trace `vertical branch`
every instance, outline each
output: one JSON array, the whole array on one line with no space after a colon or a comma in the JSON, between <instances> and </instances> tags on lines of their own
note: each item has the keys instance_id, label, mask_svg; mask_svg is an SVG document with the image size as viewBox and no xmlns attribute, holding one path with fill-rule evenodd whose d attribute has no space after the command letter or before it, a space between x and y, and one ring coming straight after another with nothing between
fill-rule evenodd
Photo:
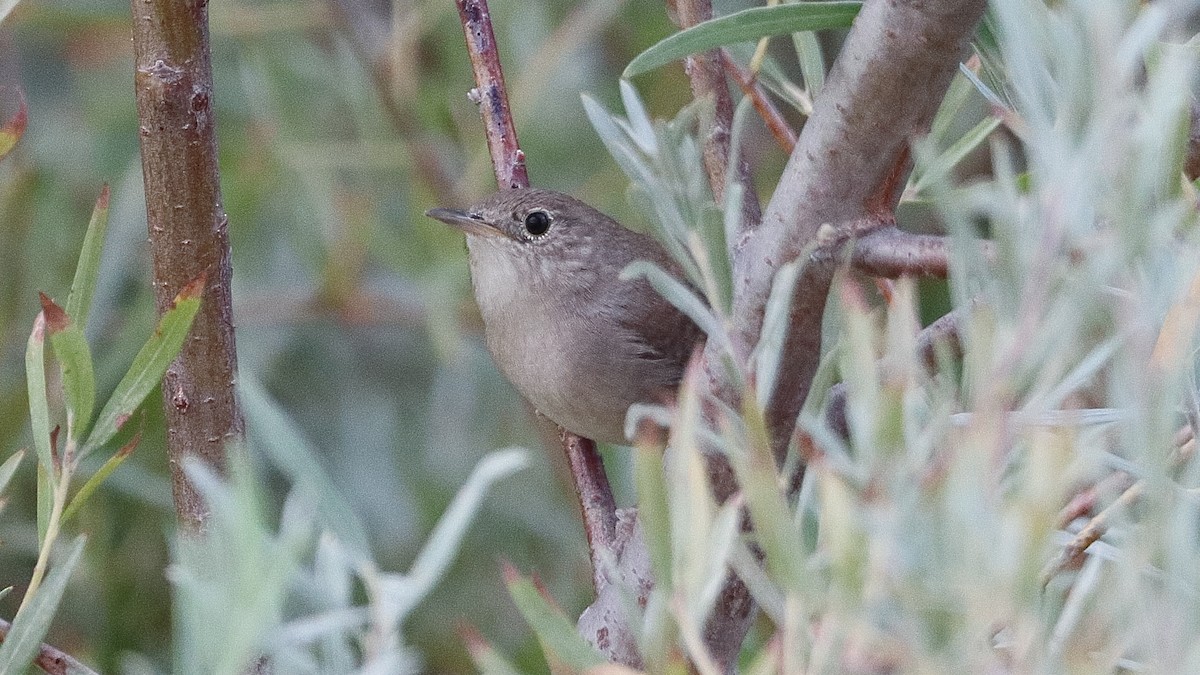
<instances>
[{"instance_id":1,"label":"vertical branch","mask_svg":"<svg viewBox=\"0 0 1200 675\"><path fill-rule=\"evenodd\" d=\"M207 273L204 301L179 356L168 369L162 383L176 514L185 528L203 532L207 508L181 470L185 457L196 457L219 469L224 466L226 442L242 435L243 424L235 393L236 359L230 290L231 266L227 219L220 197L206 0L132 1L136 94L149 233L153 258L153 283L160 315L185 284Z\"/></svg>"},{"instance_id":2,"label":"vertical branch","mask_svg":"<svg viewBox=\"0 0 1200 675\"><path fill-rule=\"evenodd\" d=\"M501 189L525 188L530 185L526 169L524 153L520 150L508 100L503 75L486 0L456 0L477 85L472 92L472 99L479 105L497 182ZM567 456L580 504L582 519L589 545L595 585L598 593L605 584L601 569L602 551L611 551L613 545L616 517L615 501L595 442L563 430L560 441Z\"/></svg>"},{"instance_id":3,"label":"vertical branch","mask_svg":"<svg viewBox=\"0 0 1200 675\"><path fill-rule=\"evenodd\" d=\"M505 87L504 79L486 0L456 0L477 85L470 96L478 104L485 128L487 143L500 189L527 188L530 184L525 165L524 153L520 150Z\"/></svg>"},{"instance_id":4,"label":"vertical branch","mask_svg":"<svg viewBox=\"0 0 1200 675\"><path fill-rule=\"evenodd\" d=\"M729 167L734 106L726 81L719 48L686 57L684 65L691 84L694 99L698 101L710 100L712 104L712 117L701 121L700 135L703 141L703 159L710 186L717 204L723 204ZM743 186L743 228L754 228L762 218L757 194L752 185L748 163L744 159L737 162L737 179ZM712 18L712 0L675 0L675 13L680 27L685 29Z\"/></svg>"}]
</instances>

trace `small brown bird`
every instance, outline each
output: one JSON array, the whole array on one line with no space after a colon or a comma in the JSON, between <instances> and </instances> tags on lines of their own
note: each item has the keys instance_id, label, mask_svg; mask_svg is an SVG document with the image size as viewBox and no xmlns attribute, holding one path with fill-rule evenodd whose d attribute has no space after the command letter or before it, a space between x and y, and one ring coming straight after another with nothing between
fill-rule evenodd
<instances>
[{"instance_id":1,"label":"small brown bird","mask_svg":"<svg viewBox=\"0 0 1200 675\"><path fill-rule=\"evenodd\" d=\"M647 260L678 276L678 268L655 239L630 231L592 207L568 195L544 189L518 189L499 192L465 210L431 208L426 214L466 233L473 289L484 323L487 345L502 373L542 414L569 431L602 442L627 443L623 424L629 405L640 402L659 403L675 392L692 349L704 338L701 330L642 279L620 280L619 275L630 262Z\"/></svg>"}]
</instances>

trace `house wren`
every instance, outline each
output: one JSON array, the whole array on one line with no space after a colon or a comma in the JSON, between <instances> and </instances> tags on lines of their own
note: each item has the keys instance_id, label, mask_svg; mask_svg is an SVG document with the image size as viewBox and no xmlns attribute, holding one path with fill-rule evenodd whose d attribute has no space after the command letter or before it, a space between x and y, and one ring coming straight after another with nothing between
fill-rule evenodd
<instances>
[{"instance_id":1,"label":"house wren","mask_svg":"<svg viewBox=\"0 0 1200 675\"><path fill-rule=\"evenodd\" d=\"M674 393L689 357L703 335L697 326L642 279L622 280L618 276L629 263L645 259L675 274L679 269L656 240L629 230L590 206L566 194L542 189L514 189L499 192L467 210L435 208L425 214L465 232L474 292L483 319L487 345L500 370L538 411L568 431L599 441L625 444L624 418L631 403L659 403Z\"/></svg>"}]
</instances>

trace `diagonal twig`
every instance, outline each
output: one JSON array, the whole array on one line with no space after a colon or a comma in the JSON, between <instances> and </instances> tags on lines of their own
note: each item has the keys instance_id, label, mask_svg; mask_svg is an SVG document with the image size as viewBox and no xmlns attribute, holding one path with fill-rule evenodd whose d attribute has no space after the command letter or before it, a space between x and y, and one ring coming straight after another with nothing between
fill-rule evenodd
<instances>
[{"instance_id":1,"label":"diagonal twig","mask_svg":"<svg viewBox=\"0 0 1200 675\"><path fill-rule=\"evenodd\" d=\"M745 96L749 98L771 133L785 153L790 155L794 149L797 139L796 133L759 84L756 77L742 68L731 58L726 50L722 49L720 55L724 69L731 75Z\"/></svg>"},{"instance_id":2,"label":"diagonal twig","mask_svg":"<svg viewBox=\"0 0 1200 675\"><path fill-rule=\"evenodd\" d=\"M70 655L50 645L42 643L32 664L50 675L96 675L96 672ZM0 644L6 639L12 627L10 622L0 619Z\"/></svg>"}]
</instances>

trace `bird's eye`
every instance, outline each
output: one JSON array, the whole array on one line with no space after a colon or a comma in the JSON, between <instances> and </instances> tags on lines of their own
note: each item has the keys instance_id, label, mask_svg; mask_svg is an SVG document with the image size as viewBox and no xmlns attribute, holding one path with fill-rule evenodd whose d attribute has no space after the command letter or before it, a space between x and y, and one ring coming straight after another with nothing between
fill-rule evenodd
<instances>
[{"instance_id":1,"label":"bird's eye","mask_svg":"<svg viewBox=\"0 0 1200 675\"><path fill-rule=\"evenodd\" d=\"M546 211L540 210L536 210L528 213L524 219L524 225L527 232L533 236L539 236L545 234L551 226L551 217Z\"/></svg>"}]
</instances>

